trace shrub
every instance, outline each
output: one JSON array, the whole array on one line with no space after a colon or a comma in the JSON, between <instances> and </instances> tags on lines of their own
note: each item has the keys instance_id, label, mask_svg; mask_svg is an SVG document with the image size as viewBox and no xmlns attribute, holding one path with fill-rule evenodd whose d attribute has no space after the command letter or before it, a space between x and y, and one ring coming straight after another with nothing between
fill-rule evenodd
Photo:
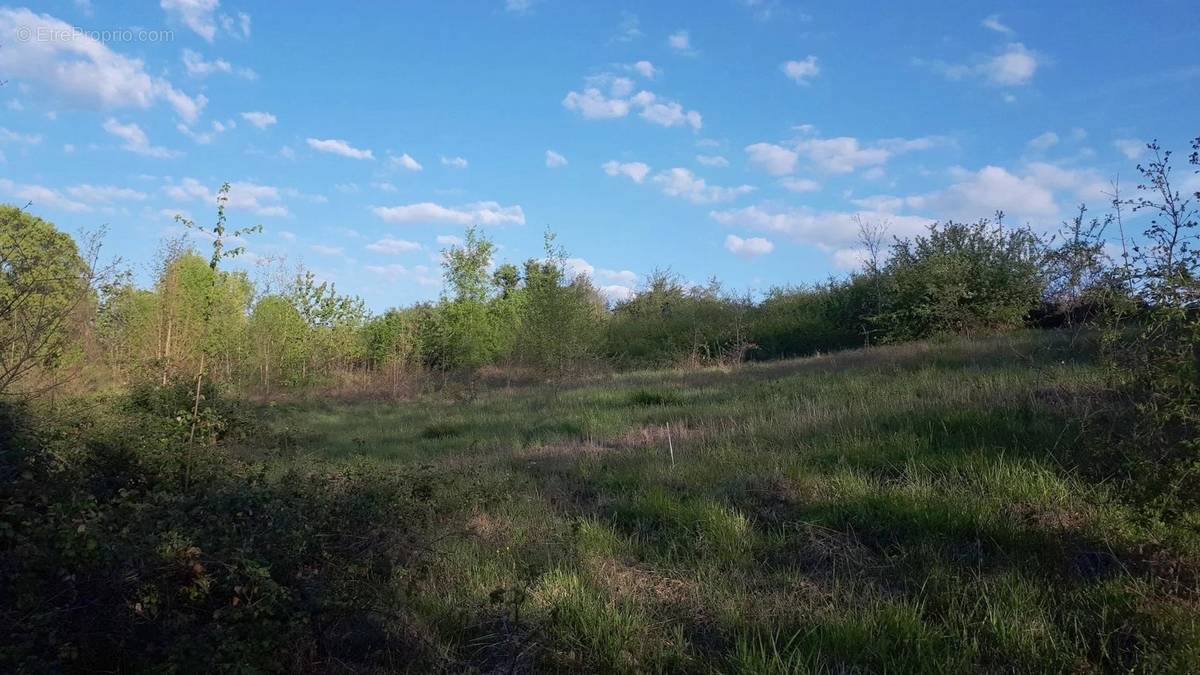
<instances>
[{"instance_id":1,"label":"shrub","mask_svg":"<svg viewBox=\"0 0 1200 675\"><path fill-rule=\"evenodd\" d=\"M977 334L1019 327L1042 297L1045 284L1042 272L1043 248L1038 238L1027 229L1005 229L999 221L981 220L974 224L948 223L931 225L927 235L897 241L892 248L892 255L884 269L884 308L871 321L881 330L885 341L896 342L949 334Z\"/></svg>"},{"instance_id":2,"label":"shrub","mask_svg":"<svg viewBox=\"0 0 1200 675\"><path fill-rule=\"evenodd\" d=\"M866 289L864 279L856 278L849 281L828 283L807 288L773 288L751 313L750 340L757 346L751 355L761 359L788 358L858 346L863 343Z\"/></svg>"},{"instance_id":3,"label":"shrub","mask_svg":"<svg viewBox=\"0 0 1200 675\"><path fill-rule=\"evenodd\" d=\"M749 301L726 294L715 280L705 287L687 287L679 277L666 272L656 272L648 281L644 289L633 298L617 305L607 325L604 340L606 355L618 365L643 367L674 365L685 362L698 363L722 361L730 354L740 354L749 339Z\"/></svg>"}]
</instances>

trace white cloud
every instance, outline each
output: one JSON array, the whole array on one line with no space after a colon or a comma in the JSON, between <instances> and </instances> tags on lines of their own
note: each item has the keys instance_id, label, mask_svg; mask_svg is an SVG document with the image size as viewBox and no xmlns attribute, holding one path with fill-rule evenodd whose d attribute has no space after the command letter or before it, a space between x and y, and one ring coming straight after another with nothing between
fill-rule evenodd
<instances>
[{"instance_id":1,"label":"white cloud","mask_svg":"<svg viewBox=\"0 0 1200 675\"><path fill-rule=\"evenodd\" d=\"M634 290L628 286L616 284L600 286L598 290L609 302L616 303L627 301L633 298L636 294Z\"/></svg>"},{"instance_id":2,"label":"white cloud","mask_svg":"<svg viewBox=\"0 0 1200 675\"><path fill-rule=\"evenodd\" d=\"M296 240L296 236L293 232L282 230L276 232L280 238L286 241L291 242Z\"/></svg>"},{"instance_id":3,"label":"white cloud","mask_svg":"<svg viewBox=\"0 0 1200 675\"><path fill-rule=\"evenodd\" d=\"M650 61L645 60L641 60L631 64L630 68L646 79L652 79L657 75L659 71Z\"/></svg>"},{"instance_id":4,"label":"white cloud","mask_svg":"<svg viewBox=\"0 0 1200 675\"><path fill-rule=\"evenodd\" d=\"M366 246L367 249L378 253L394 255L420 250L422 246L416 242L389 237L385 237Z\"/></svg>"},{"instance_id":5,"label":"white cloud","mask_svg":"<svg viewBox=\"0 0 1200 675\"><path fill-rule=\"evenodd\" d=\"M396 186L390 182L384 181L377 182L372 182L371 185L375 188L384 192L396 192L397 190Z\"/></svg>"},{"instance_id":6,"label":"white cloud","mask_svg":"<svg viewBox=\"0 0 1200 675\"><path fill-rule=\"evenodd\" d=\"M219 5L219 0L161 0L160 5L170 19L182 23L207 41L212 42L216 36L217 28L215 17L215 12Z\"/></svg>"},{"instance_id":7,"label":"white cloud","mask_svg":"<svg viewBox=\"0 0 1200 675\"><path fill-rule=\"evenodd\" d=\"M1030 140L1027 144L1030 149L1036 151L1044 151L1058 144L1060 140L1058 135L1052 131L1047 131Z\"/></svg>"},{"instance_id":8,"label":"white cloud","mask_svg":"<svg viewBox=\"0 0 1200 675\"><path fill-rule=\"evenodd\" d=\"M146 109L159 102L166 102L187 122L193 122L208 101L203 95L191 97L177 90L165 79L153 77L147 73L141 60L120 55L89 35L77 32L70 24L45 14L36 14L27 9L0 8L0 35L12 35L20 28L36 34L71 34L71 39L30 40L16 44L6 44L0 51L0 71L7 77L24 80L36 85L36 91L66 106L106 109L131 107Z\"/></svg>"},{"instance_id":9,"label":"white cloud","mask_svg":"<svg viewBox=\"0 0 1200 675\"><path fill-rule=\"evenodd\" d=\"M265 129L270 126L275 124L277 120L276 116L267 112L255 111L241 112L241 117L250 124L260 129Z\"/></svg>"},{"instance_id":10,"label":"white cloud","mask_svg":"<svg viewBox=\"0 0 1200 675\"><path fill-rule=\"evenodd\" d=\"M0 126L0 143L15 143L29 145L36 145L41 143L43 139L42 135L20 133Z\"/></svg>"},{"instance_id":11,"label":"white cloud","mask_svg":"<svg viewBox=\"0 0 1200 675\"><path fill-rule=\"evenodd\" d=\"M423 171L423 166L407 153L398 156L388 155L388 165L393 168L402 168L411 171Z\"/></svg>"},{"instance_id":12,"label":"white cloud","mask_svg":"<svg viewBox=\"0 0 1200 675\"><path fill-rule=\"evenodd\" d=\"M373 207L372 211L384 221L399 224L451 224L463 226L476 225L490 226L494 225L513 224L523 225L525 221L523 210L517 205L505 207L494 201L484 201L453 207L447 207L431 202L426 202L390 207Z\"/></svg>"},{"instance_id":13,"label":"white cloud","mask_svg":"<svg viewBox=\"0 0 1200 675\"><path fill-rule=\"evenodd\" d=\"M611 176L625 175L636 183L641 183L649 172L650 168L647 164L640 162L636 162L622 163L615 160L611 160L604 163L601 167L605 173Z\"/></svg>"},{"instance_id":14,"label":"white cloud","mask_svg":"<svg viewBox=\"0 0 1200 675\"><path fill-rule=\"evenodd\" d=\"M249 38L251 34L251 18L246 12L239 12L236 20L231 15L221 15L221 23L226 32L233 36L244 40Z\"/></svg>"},{"instance_id":15,"label":"white cloud","mask_svg":"<svg viewBox=\"0 0 1200 675\"><path fill-rule=\"evenodd\" d=\"M359 149L352 146L345 140L337 139L318 139L310 137L306 139L307 145L317 151L335 154L354 159L374 159L373 151L367 149Z\"/></svg>"},{"instance_id":16,"label":"white cloud","mask_svg":"<svg viewBox=\"0 0 1200 675\"><path fill-rule=\"evenodd\" d=\"M806 85L821 72L815 56L810 55L802 60L790 60L783 63L780 68L783 73L790 79L799 84Z\"/></svg>"},{"instance_id":17,"label":"white cloud","mask_svg":"<svg viewBox=\"0 0 1200 675\"><path fill-rule=\"evenodd\" d=\"M367 271L378 276L381 276L389 281L394 282L409 275L411 271L403 265L397 264L391 264L380 266L370 265L366 266Z\"/></svg>"},{"instance_id":18,"label":"white cloud","mask_svg":"<svg viewBox=\"0 0 1200 675\"><path fill-rule=\"evenodd\" d=\"M182 53L182 59L188 74L193 76L200 77L216 73L235 74L245 79L257 79L257 73L250 68L236 68L228 61L218 58L213 61L205 61L202 55L190 49L184 49Z\"/></svg>"},{"instance_id":19,"label":"white cloud","mask_svg":"<svg viewBox=\"0 0 1200 675\"><path fill-rule=\"evenodd\" d=\"M617 35L613 37L613 41L620 42L630 42L644 35L640 29L640 23L637 15L622 10L622 20L619 26Z\"/></svg>"},{"instance_id":20,"label":"white cloud","mask_svg":"<svg viewBox=\"0 0 1200 675\"><path fill-rule=\"evenodd\" d=\"M597 268L585 259L581 258L568 258L563 261L566 275L572 279L581 275L596 281L606 282L598 286L598 292L610 302L618 302L627 300L635 295L632 287L638 282L637 274L629 270L616 270Z\"/></svg>"},{"instance_id":21,"label":"white cloud","mask_svg":"<svg viewBox=\"0 0 1200 675\"><path fill-rule=\"evenodd\" d=\"M642 108L639 116L648 121L662 126L669 127L685 124L698 131L702 125L702 118L699 112L693 111L685 111L679 103L673 101L661 100L652 92L641 91L631 100Z\"/></svg>"},{"instance_id":22,"label":"white cloud","mask_svg":"<svg viewBox=\"0 0 1200 675\"><path fill-rule=\"evenodd\" d=\"M999 209L1016 216L1053 217L1059 212L1052 190L1043 182L1033 177L1015 175L1003 168L989 165L976 172L961 170L956 173L960 181L943 190L906 199L906 203L913 208L932 212L943 216L967 220L989 217Z\"/></svg>"},{"instance_id":23,"label":"white cloud","mask_svg":"<svg viewBox=\"0 0 1200 675\"><path fill-rule=\"evenodd\" d=\"M865 220L888 222L888 235L909 236L922 232L933 220L924 217L901 215L885 212L818 212L803 208L775 209L763 206L752 206L744 208L710 212L710 217L724 225L785 235L798 242L815 245L828 252L855 243L858 234L857 215Z\"/></svg>"},{"instance_id":24,"label":"white cloud","mask_svg":"<svg viewBox=\"0 0 1200 675\"><path fill-rule=\"evenodd\" d=\"M567 165L568 161L564 156L553 150L547 149L545 152L545 166L548 168L559 168Z\"/></svg>"},{"instance_id":25,"label":"white cloud","mask_svg":"<svg viewBox=\"0 0 1200 675\"><path fill-rule=\"evenodd\" d=\"M771 253L774 249L774 244L765 238L755 237L744 239L738 236L731 234L725 238L725 248L733 254L746 260L750 260L759 256Z\"/></svg>"},{"instance_id":26,"label":"white cloud","mask_svg":"<svg viewBox=\"0 0 1200 675\"><path fill-rule=\"evenodd\" d=\"M152 145L144 132L136 123L122 124L114 118L107 118L102 126L105 131L123 140L122 149L145 156L159 158L172 158L176 153L164 147Z\"/></svg>"},{"instance_id":27,"label":"white cloud","mask_svg":"<svg viewBox=\"0 0 1200 675\"><path fill-rule=\"evenodd\" d=\"M1012 43L1006 48L1005 52L991 59L984 64L982 72L991 83L1004 86L1014 86L1025 85L1031 82L1039 64L1036 54L1020 43Z\"/></svg>"},{"instance_id":28,"label":"white cloud","mask_svg":"<svg viewBox=\"0 0 1200 675\"><path fill-rule=\"evenodd\" d=\"M1030 83L1041 64L1041 57L1021 43L1015 42L1006 45L1002 52L976 65L946 64L941 62L923 63L940 72L951 80L959 80L969 77L978 77L993 85L1009 87L1026 85Z\"/></svg>"},{"instance_id":29,"label":"white cloud","mask_svg":"<svg viewBox=\"0 0 1200 675\"><path fill-rule=\"evenodd\" d=\"M181 123L177 124L177 130L200 144L206 144L210 143L219 135L236 127L236 123L232 120L228 120L224 122L213 120L208 131L198 132L191 129L188 125Z\"/></svg>"},{"instance_id":30,"label":"white cloud","mask_svg":"<svg viewBox=\"0 0 1200 675\"><path fill-rule=\"evenodd\" d=\"M781 146L767 143L757 143L745 147L751 163L758 166L771 175L785 175L794 171L799 156L797 152Z\"/></svg>"},{"instance_id":31,"label":"white cloud","mask_svg":"<svg viewBox=\"0 0 1200 675\"><path fill-rule=\"evenodd\" d=\"M586 119L604 119L624 117L628 114L630 107L630 102L620 98L609 98L597 88L587 88L581 93L572 91L567 94L562 103L568 110L577 111Z\"/></svg>"},{"instance_id":32,"label":"white cloud","mask_svg":"<svg viewBox=\"0 0 1200 675\"><path fill-rule=\"evenodd\" d=\"M611 95L615 97L627 97L632 94L636 86L633 80L629 78L612 76L609 85Z\"/></svg>"},{"instance_id":33,"label":"white cloud","mask_svg":"<svg viewBox=\"0 0 1200 675\"><path fill-rule=\"evenodd\" d=\"M982 26L991 30L1011 37L1015 32L1013 29L1001 22L999 14L992 14L981 21Z\"/></svg>"},{"instance_id":34,"label":"white cloud","mask_svg":"<svg viewBox=\"0 0 1200 675\"><path fill-rule=\"evenodd\" d=\"M1146 143L1138 139L1117 139L1112 144L1128 159L1132 161L1138 160L1146 152Z\"/></svg>"},{"instance_id":35,"label":"white cloud","mask_svg":"<svg viewBox=\"0 0 1200 675\"><path fill-rule=\"evenodd\" d=\"M340 247L322 244L314 244L310 246L310 250L322 255L341 257L344 253L344 248Z\"/></svg>"},{"instance_id":36,"label":"white cloud","mask_svg":"<svg viewBox=\"0 0 1200 675\"><path fill-rule=\"evenodd\" d=\"M633 80L608 73L587 78L586 86L582 92L571 91L564 97L562 104L566 109L577 112L586 119L610 119L626 117L632 110L640 110L639 116L649 122L668 127L685 125L697 130L702 127L702 117L699 112L685 109L680 103L659 96L651 91L642 90L633 95L634 85Z\"/></svg>"},{"instance_id":37,"label":"white cloud","mask_svg":"<svg viewBox=\"0 0 1200 675\"><path fill-rule=\"evenodd\" d=\"M435 240L438 245L445 246L461 246L464 242L462 238L454 235L438 235Z\"/></svg>"},{"instance_id":38,"label":"white cloud","mask_svg":"<svg viewBox=\"0 0 1200 675\"><path fill-rule=\"evenodd\" d=\"M231 183L228 206L232 210L245 210L264 216L280 217L289 215L289 211L282 202L280 190L276 187L241 181ZM188 177L178 182L164 186L164 193L170 198L180 202L193 201L215 206L218 194L196 179Z\"/></svg>"},{"instance_id":39,"label":"white cloud","mask_svg":"<svg viewBox=\"0 0 1200 675\"><path fill-rule=\"evenodd\" d=\"M535 4L536 0L505 0L505 11L513 13L522 13L526 12Z\"/></svg>"},{"instance_id":40,"label":"white cloud","mask_svg":"<svg viewBox=\"0 0 1200 675\"><path fill-rule=\"evenodd\" d=\"M857 139L852 137L802 139L796 143L796 152L812 161L821 170L831 173L849 173L861 167L883 164L891 157L891 151L880 147L863 147Z\"/></svg>"},{"instance_id":41,"label":"white cloud","mask_svg":"<svg viewBox=\"0 0 1200 675\"><path fill-rule=\"evenodd\" d=\"M754 187L747 185L743 185L736 187L727 187L708 185L705 180L696 176L689 169L676 167L660 172L653 177L653 182L660 186L663 192L669 196L681 197L697 204L703 204L730 201L741 195L754 191Z\"/></svg>"},{"instance_id":42,"label":"white cloud","mask_svg":"<svg viewBox=\"0 0 1200 675\"><path fill-rule=\"evenodd\" d=\"M591 277L595 271L595 268L583 258L567 258L563 260L564 272L568 278L572 279L579 276Z\"/></svg>"},{"instance_id":43,"label":"white cloud","mask_svg":"<svg viewBox=\"0 0 1200 675\"><path fill-rule=\"evenodd\" d=\"M628 286L632 286L636 284L638 280L638 275L632 271L628 270L613 270L600 268L596 270L595 275L600 279Z\"/></svg>"},{"instance_id":44,"label":"white cloud","mask_svg":"<svg viewBox=\"0 0 1200 675\"><path fill-rule=\"evenodd\" d=\"M822 187L820 183L811 179L791 177L786 177L780 180L780 184L786 189L792 192L802 193L819 191Z\"/></svg>"},{"instance_id":45,"label":"white cloud","mask_svg":"<svg viewBox=\"0 0 1200 675\"><path fill-rule=\"evenodd\" d=\"M452 167L452 168L463 169L467 168L469 165L468 161L464 158L460 157L451 157L441 156L440 159L442 165Z\"/></svg>"},{"instance_id":46,"label":"white cloud","mask_svg":"<svg viewBox=\"0 0 1200 675\"><path fill-rule=\"evenodd\" d=\"M843 270L850 271L862 269L868 260L870 255L868 249L858 247L835 250L832 255L834 265L838 268Z\"/></svg>"},{"instance_id":47,"label":"white cloud","mask_svg":"<svg viewBox=\"0 0 1200 675\"><path fill-rule=\"evenodd\" d=\"M54 189L34 184L20 184L4 178L0 178L0 190L23 203L29 203L38 208L44 207L71 212L85 212L93 210L87 204L69 198Z\"/></svg>"},{"instance_id":48,"label":"white cloud","mask_svg":"<svg viewBox=\"0 0 1200 675\"><path fill-rule=\"evenodd\" d=\"M718 155L710 155L698 154L695 158L698 163L704 166L720 168L724 168L729 166L729 162L725 157Z\"/></svg>"},{"instance_id":49,"label":"white cloud","mask_svg":"<svg viewBox=\"0 0 1200 675\"><path fill-rule=\"evenodd\" d=\"M667 43L670 48L676 52L682 55L692 56L698 53L691 44L689 31L680 29L668 36Z\"/></svg>"}]
</instances>

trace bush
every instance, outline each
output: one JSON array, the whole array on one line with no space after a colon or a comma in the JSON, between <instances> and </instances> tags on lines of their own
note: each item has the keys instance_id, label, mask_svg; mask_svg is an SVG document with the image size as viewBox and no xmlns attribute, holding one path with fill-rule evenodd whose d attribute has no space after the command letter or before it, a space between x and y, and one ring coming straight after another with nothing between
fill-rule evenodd
<instances>
[{"instance_id":1,"label":"bush","mask_svg":"<svg viewBox=\"0 0 1200 675\"><path fill-rule=\"evenodd\" d=\"M694 363L716 362L737 359L745 350L749 337L749 301L724 294L715 280L705 287L687 287L678 276L658 271L649 280L645 288L633 298L616 306L606 327L604 336L605 354L619 366L628 367L669 366L687 362Z\"/></svg>"},{"instance_id":2,"label":"bush","mask_svg":"<svg viewBox=\"0 0 1200 675\"><path fill-rule=\"evenodd\" d=\"M750 340L758 347L751 353L755 358L768 359L797 357L863 345L865 308L867 285L864 278L856 278L850 281L829 283L809 288L777 288L770 291L767 296L751 313Z\"/></svg>"},{"instance_id":3,"label":"bush","mask_svg":"<svg viewBox=\"0 0 1200 675\"><path fill-rule=\"evenodd\" d=\"M398 651L418 660L422 653L407 627L391 618L401 612L399 575L422 564L422 542L430 538L436 494L446 487L431 477L394 469L382 471L366 466L341 467L313 464L271 476L259 465L237 461L216 447L190 454L153 432L160 418L135 411L144 401L93 417L83 417L36 433L20 425L11 409L4 410L0 454L0 630L0 669L7 671L208 671L234 669L274 672L308 670L321 663L370 664Z\"/></svg>"},{"instance_id":4,"label":"bush","mask_svg":"<svg viewBox=\"0 0 1200 675\"><path fill-rule=\"evenodd\" d=\"M898 342L948 334L972 335L1020 327L1043 296L1042 245L1036 236L1027 229L1006 229L998 222L982 220L974 224L948 223L931 225L927 235L898 241L893 245L891 257L883 271L884 290L882 311L871 319L886 341Z\"/></svg>"}]
</instances>

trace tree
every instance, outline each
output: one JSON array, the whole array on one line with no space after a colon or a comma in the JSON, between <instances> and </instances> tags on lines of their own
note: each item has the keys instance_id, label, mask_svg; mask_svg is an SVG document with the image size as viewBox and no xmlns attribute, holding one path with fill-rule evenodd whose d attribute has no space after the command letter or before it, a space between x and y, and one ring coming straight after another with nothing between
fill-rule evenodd
<instances>
[{"instance_id":1,"label":"tree","mask_svg":"<svg viewBox=\"0 0 1200 675\"><path fill-rule=\"evenodd\" d=\"M258 225L229 231L227 227L226 209L231 188L230 184L226 181L218 191L216 223L211 229L197 225L191 220L177 214L175 220L190 230L195 230L211 238L212 251L208 266L212 274L212 281L201 289L202 309L201 317L202 345L197 373L191 429L189 435L189 444L194 441L200 417L200 407L202 386L206 365L210 355L216 346L210 339L215 335L211 330L211 321L216 282L216 274L220 263L223 259L236 257L244 252L244 247L239 245L226 250L226 238L236 241L248 234L262 231L262 226Z\"/></svg>"},{"instance_id":2,"label":"tree","mask_svg":"<svg viewBox=\"0 0 1200 675\"><path fill-rule=\"evenodd\" d=\"M438 366L449 369L472 370L493 361L503 350L504 343L501 333L487 304L493 290L492 277L489 272L495 245L472 226L466 231L463 244L443 251L442 267L446 286L453 295L449 298L444 297L438 306L436 326L438 351L435 361Z\"/></svg>"},{"instance_id":3,"label":"tree","mask_svg":"<svg viewBox=\"0 0 1200 675\"><path fill-rule=\"evenodd\" d=\"M521 360L525 363L548 371L563 372L571 365L582 361L593 351L602 310L598 304L598 294L585 275L580 275L573 279L567 278L566 251L554 245L555 235L548 230L544 235L545 257L541 260L531 259L525 262L524 302L521 308L518 347Z\"/></svg>"},{"instance_id":4,"label":"tree","mask_svg":"<svg viewBox=\"0 0 1200 675\"><path fill-rule=\"evenodd\" d=\"M1104 249L1104 232L1114 219L1111 215L1102 220L1095 218L1086 221L1087 206L1081 204L1076 215L1064 223L1057 235L1058 245L1047 249L1046 256L1048 278L1047 297L1067 326L1092 319L1112 289L1114 280Z\"/></svg>"},{"instance_id":5,"label":"tree","mask_svg":"<svg viewBox=\"0 0 1200 675\"><path fill-rule=\"evenodd\" d=\"M254 366L258 373L258 381L263 390L269 393L273 385L297 369L299 362L305 358L301 339L308 328L300 314L288 299L278 295L267 295L257 301L250 316L249 324Z\"/></svg>"},{"instance_id":6,"label":"tree","mask_svg":"<svg viewBox=\"0 0 1200 675\"><path fill-rule=\"evenodd\" d=\"M59 231L50 223L11 206L0 206L0 396L11 395L37 371L48 372L61 364L77 344L75 340L87 320L81 314L92 311L94 298L92 283L97 276L94 266L99 247L98 238L90 241L85 249L87 257L82 256L71 237ZM44 389L57 384L56 380L41 383Z\"/></svg>"}]
</instances>

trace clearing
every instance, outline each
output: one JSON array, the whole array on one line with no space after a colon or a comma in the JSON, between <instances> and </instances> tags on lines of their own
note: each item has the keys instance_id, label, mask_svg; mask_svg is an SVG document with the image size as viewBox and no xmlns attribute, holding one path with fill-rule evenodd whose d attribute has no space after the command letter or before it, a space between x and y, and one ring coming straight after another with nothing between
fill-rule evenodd
<instances>
[{"instance_id":1,"label":"clearing","mask_svg":"<svg viewBox=\"0 0 1200 675\"><path fill-rule=\"evenodd\" d=\"M456 398L443 394L403 403L274 403L263 407L272 439L240 451L284 465L311 457L407 467L434 481L451 476L461 483L427 563L398 579L410 601L406 630L449 669L802 672L1108 671L1183 672L1200 664L1196 535L1158 524L1069 469L1080 440L1079 407L1103 379L1090 354L1064 334L1030 332L999 338L902 345L718 370L659 371L597 376L568 385L493 387Z\"/></svg>"}]
</instances>

